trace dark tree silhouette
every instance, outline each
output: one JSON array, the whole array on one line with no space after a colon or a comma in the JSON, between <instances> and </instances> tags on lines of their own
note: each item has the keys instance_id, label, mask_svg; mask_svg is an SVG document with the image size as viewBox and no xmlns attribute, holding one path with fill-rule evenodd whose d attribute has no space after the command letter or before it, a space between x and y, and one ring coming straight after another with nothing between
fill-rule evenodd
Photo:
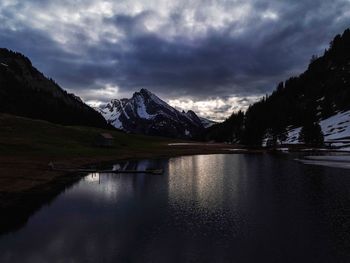
<instances>
[{"instance_id":1,"label":"dark tree silhouette","mask_svg":"<svg viewBox=\"0 0 350 263\"><path fill-rule=\"evenodd\" d=\"M324 143L324 136L322 132L322 130L318 122L311 122L306 124L305 124L302 128L299 135L299 141L311 146L322 146Z\"/></svg>"},{"instance_id":2,"label":"dark tree silhouette","mask_svg":"<svg viewBox=\"0 0 350 263\"><path fill-rule=\"evenodd\" d=\"M84 103L77 97L73 94L69 94L64 90L54 81L46 77L34 67L28 58L21 54L6 49L0 48L0 112L12 114L26 117L45 120L65 125L81 125L107 128L111 128L100 114Z\"/></svg>"}]
</instances>

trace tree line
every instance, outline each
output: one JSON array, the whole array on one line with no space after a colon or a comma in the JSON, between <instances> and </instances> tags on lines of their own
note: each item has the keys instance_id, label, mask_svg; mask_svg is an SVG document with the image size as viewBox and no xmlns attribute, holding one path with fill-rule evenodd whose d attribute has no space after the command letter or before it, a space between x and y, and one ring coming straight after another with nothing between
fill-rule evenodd
<instances>
[{"instance_id":1,"label":"tree line","mask_svg":"<svg viewBox=\"0 0 350 263\"><path fill-rule=\"evenodd\" d=\"M346 29L342 35L337 35L330 44L329 49L325 50L323 55L319 57L313 56L306 71L299 76L290 78L283 82L279 83L274 91L249 107L245 113L242 112L234 113L226 120L222 123L210 127L206 132L203 139L224 142L237 142L248 145L255 146L260 146L268 138L272 144L285 141L288 130L298 127L302 127L299 137L301 142L314 145L318 145L323 143L323 136L319 121L335 114L336 112L350 109L350 29Z\"/></svg>"}]
</instances>

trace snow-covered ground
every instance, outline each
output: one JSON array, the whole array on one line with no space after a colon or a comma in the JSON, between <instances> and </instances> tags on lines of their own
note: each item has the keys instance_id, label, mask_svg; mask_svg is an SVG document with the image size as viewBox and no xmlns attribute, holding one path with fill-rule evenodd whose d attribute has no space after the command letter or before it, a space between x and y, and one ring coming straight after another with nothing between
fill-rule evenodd
<instances>
[{"instance_id":1,"label":"snow-covered ground","mask_svg":"<svg viewBox=\"0 0 350 263\"><path fill-rule=\"evenodd\" d=\"M325 142L331 143L331 146L335 147L339 152L344 152L341 154L345 154L345 152L350 152L350 111L346 111L344 112L340 112L324 120L320 121L320 125L322 129L324 136ZM350 155L324 155L322 156L307 156L299 161L305 164L312 165L326 166L329 167L350 169ZM300 127L289 131L287 143L298 143L298 135L300 131Z\"/></svg>"},{"instance_id":2,"label":"snow-covered ground","mask_svg":"<svg viewBox=\"0 0 350 263\"><path fill-rule=\"evenodd\" d=\"M142 95L138 95L136 96L135 97L135 104L137 108L137 112L138 116L142 119L151 119L156 116L154 115L152 115L147 112L147 109L145 103L144 97Z\"/></svg>"},{"instance_id":3,"label":"snow-covered ground","mask_svg":"<svg viewBox=\"0 0 350 263\"><path fill-rule=\"evenodd\" d=\"M299 143L298 136L299 138L299 134L301 130L301 128L299 127L297 128L295 128L288 131L287 139L283 143L291 144L295 144Z\"/></svg>"},{"instance_id":4,"label":"snow-covered ground","mask_svg":"<svg viewBox=\"0 0 350 263\"><path fill-rule=\"evenodd\" d=\"M324 136L325 142L329 142L332 146L341 148L339 150L350 150L350 111L346 111L344 112L340 112L324 120L320 121L320 125L322 129ZM295 144L299 143L298 136L299 138L299 133L301 129L300 127L289 130L287 140L283 143L291 144Z\"/></svg>"},{"instance_id":5,"label":"snow-covered ground","mask_svg":"<svg viewBox=\"0 0 350 263\"><path fill-rule=\"evenodd\" d=\"M350 137L350 111L345 111L347 112L342 112L320 122L320 124L326 140L340 140L347 137Z\"/></svg>"}]
</instances>

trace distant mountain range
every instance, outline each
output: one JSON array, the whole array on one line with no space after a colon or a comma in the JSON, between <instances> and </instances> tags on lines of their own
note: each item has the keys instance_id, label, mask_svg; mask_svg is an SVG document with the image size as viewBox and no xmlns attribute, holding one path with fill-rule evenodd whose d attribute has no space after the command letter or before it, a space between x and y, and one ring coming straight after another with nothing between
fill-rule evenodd
<instances>
[{"instance_id":1,"label":"distant mountain range","mask_svg":"<svg viewBox=\"0 0 350 263\"><path fill-rule=\"evenodd\" d=\"M81 125L105 128L109 126L103 117L86 104L78 97L73 94L69 94L51 79L46 77L34 67L29 59L23 55L0 47L0 112L12 114L31 118L44 120L65 125Z\"/></svg>"},{"instance_id":2,"label":"distant mountain range","mask_svg":"<svg viewBox=\"0 0 350 263\"><path fill-rule=\"evenodd\" d=\"M203 133L205 128L209 127L216 123L214 122L197 116L193 111L181 112L174 108L146 89L142 89L138 92L135 92L130 99L114 99L109 103L96 108L97 111L103 115L108 122L117 128L128 132L180 138L197 138Z\"/></svg>"}]
</instances>

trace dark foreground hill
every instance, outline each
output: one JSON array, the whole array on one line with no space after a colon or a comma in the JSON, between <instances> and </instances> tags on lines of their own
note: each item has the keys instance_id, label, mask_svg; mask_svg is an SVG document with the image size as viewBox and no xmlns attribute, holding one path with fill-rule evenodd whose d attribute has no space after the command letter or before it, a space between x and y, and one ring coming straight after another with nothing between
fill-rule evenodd
<instances>
[{"instance_id":1,"label":"dark foreground hill","mask_svg":"<svg viewBox=\"0 0 350 263\"><path fill-rule=\"evenodd\" d=\"M285 82L281 82L273 93L269 96L264 97L262 100L250 106L242 118L242 113L234 114L227 120L224 123L214 126L208 130L205 136L207 140L228 141L233 141L237 140L243 143L253 145L261 145L262 141L271 134L282 139L287 135L287 131L293 127L300 127L306 125L307 122L323 120L340 112L350 109L350 30L346 29L342 35L337 35L330 44L329 49L320 57L313 56L307 70L298 77L292 77Z\"/></svg>"},{"instance_id":2,"label":"dark foreground hill","mask_svg":"<svg viewBox=\"0 0 350 263\"><path fill-rule=\"evenodd\" d=\"M44 120L65 125L82 125L98 127L107 127L107 124L103 117L83 102L73 94L69 94L51 79L47 78L32 65L31 61L22 54L14 52L1 48L0 51L0 112Z\"/></svg>"}]
</instances>

